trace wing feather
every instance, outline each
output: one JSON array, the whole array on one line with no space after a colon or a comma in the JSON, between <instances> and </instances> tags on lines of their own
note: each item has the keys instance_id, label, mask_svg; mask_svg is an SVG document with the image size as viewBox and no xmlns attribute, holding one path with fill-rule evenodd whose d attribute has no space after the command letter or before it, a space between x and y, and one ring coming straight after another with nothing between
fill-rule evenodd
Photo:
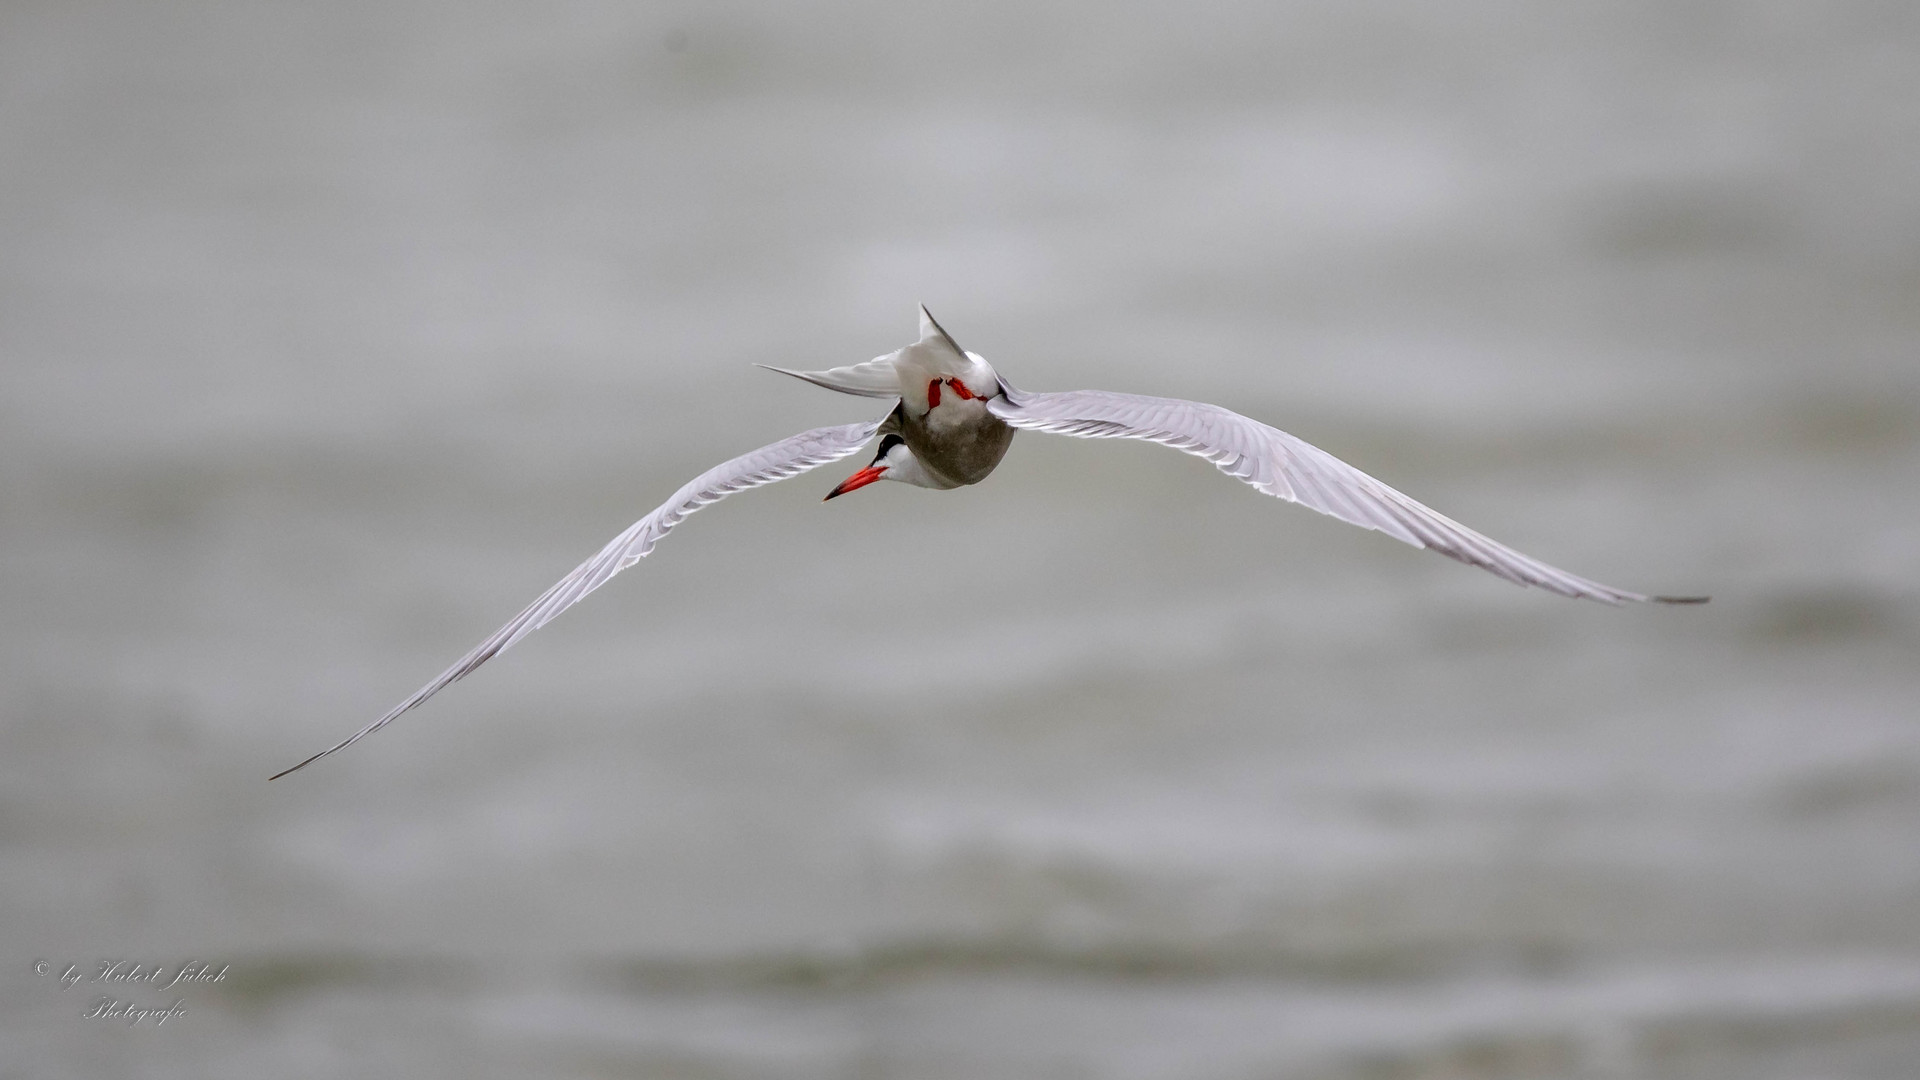
<instances>
[{"instance_id":1,"label":"wing feather","mask_svg":"<svg viewBox=\"0 0 1920 1080\"><path fill-rule=\"evenodd\" d=\"M1701 603L1705 597L1650 596L1613 588L1550 566L1457 523L1322 450L1284 432L1218 406L1199 402L1098 391L1031 393L1017 390L1001 381L1002 393L988 402L992 414L1013 427L1085 438L1126 438L1156 442L1205 458L1224 472L1262 492L1478 567L1518 584L1536 586L1568 597L1584 597L1614 604L1625 602Z\"/></svg>"},{"instance_id":2,"label":"wing feather","mask_svg":"<svg viewBox=\"0 0 1920 1080\"><path fill-rule=\"evenodd\" d=\"M544 625L624 569L648 555L657 542L690 514L733 493L779 481L853 454L870 441L882 423L874 422L813 429L753 451L702 473L568 574L447 670L371 724L341 742L270 778L276 779L357 742L460 679Z\"/></svg>"}]
</instances>

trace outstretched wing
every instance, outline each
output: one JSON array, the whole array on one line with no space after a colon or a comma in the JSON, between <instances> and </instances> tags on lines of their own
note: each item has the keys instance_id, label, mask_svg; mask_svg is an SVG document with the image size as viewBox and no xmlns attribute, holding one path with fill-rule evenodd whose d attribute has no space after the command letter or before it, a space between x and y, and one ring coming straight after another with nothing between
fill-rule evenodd
<instances>
[{"instance_id":1,"label":"outstretched wing","mask_svg":"<svg viewBox=\"0 0 1920 1080\"><path fill-rule=\"evenodd\" d=\"M1002 382L1003 394L988 401L990 412L1013 427L1087 438L1129 438L1156 442L1205 458L1224 472L1266 493L1484 569L1517 584L1537 586L1568 597L1586 597L1614 604L1624 601L1702 603L1706 597L1649 596L1616 589L1560 570L1501 544L1446 517L1312 445L1269 426L1212 404L1099 391L1027 394Z\"/></svg>"},{"instance_id":2,"label":"outstretched wing","mask_svg":"<svg viewBox=\"0 0 1920 1080\"><path fill-rule=\"evenodd\" d=\"M360 740L474 670L548 622L621 571L649 554L655 544L688 515L733 493L789 478L852 454L872 439L882 422L871 422L810 430L737 457L700 475L566 576L451 667L373 723L343 741L270 778L277 779Z\"/></svg>"}]
</instances>

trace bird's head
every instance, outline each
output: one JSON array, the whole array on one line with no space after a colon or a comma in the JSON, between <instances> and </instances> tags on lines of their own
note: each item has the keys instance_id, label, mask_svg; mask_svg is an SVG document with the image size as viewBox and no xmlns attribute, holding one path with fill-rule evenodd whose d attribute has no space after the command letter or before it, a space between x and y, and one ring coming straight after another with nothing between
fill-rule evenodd
<instances>
[{"instance_id":1,"label":"bird's head","mask_svg":"<svg viewBox=\"0 0 1920 1080\"><path fill-rule=\"evenodd\" d=\"M891 432L883 437L876 456L869 465L846 478L825 497L830 500L880 480L898 481L924 487L944 487L929 476L900 435Z\"/></svg>"}]
</instances>

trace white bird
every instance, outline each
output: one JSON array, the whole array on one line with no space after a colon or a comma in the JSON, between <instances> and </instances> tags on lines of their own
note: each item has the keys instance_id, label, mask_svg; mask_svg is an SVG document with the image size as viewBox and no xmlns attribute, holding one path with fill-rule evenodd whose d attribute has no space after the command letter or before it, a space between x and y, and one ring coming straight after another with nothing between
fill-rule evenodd
<instances>
[{"instance_id":1,"label":"white bird","mask_svg":"<svg viewBox=\"0 0 1920 1080\"><path fill-rule=\"evenodd\" d=\"M584 562L443 673L361 731L269 779L277 779L360 740L478 668L651 552L656 543L691 513L733 493L779 481L851 455L880 435L877 456L826 495L829 500L883 479L942 490L977 483L997 467L1018 428L1086 438L1131 438L1161 443L1203 458L1255 489L1489 571L1516 584L1607 602L1702 603L1707 597L1650 596L1613 588L1550 566L1473 531L1300 439L1217 405L1102 391L1035 393L1016 390L982 357L961 348L922 306L919 341L862 364L811 372L768 368L838 392L897 401L884 420L809 430L724 462L694 479Z\"/></svg>"}]
</instances>

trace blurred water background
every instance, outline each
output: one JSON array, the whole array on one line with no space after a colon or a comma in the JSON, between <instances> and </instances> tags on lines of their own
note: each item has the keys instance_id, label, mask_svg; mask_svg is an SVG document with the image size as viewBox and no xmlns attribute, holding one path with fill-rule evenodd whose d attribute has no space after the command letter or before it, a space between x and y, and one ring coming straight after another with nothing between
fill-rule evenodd
<instances>
[{"instance_id":1,"label":"blurred water background","mask_svg":"<svg viewBox=\"0 0 1920 1080\"><path fill-rule=\"evenodd\" d=\"M404 1076L1910 1079L1920 1070L1920 9L1909 3L1394 3L957 5L10 3L0 8L0 920L0 1077ZM709 509L592 600L382 734L289 780L264 779L383 712L699 469L798 429L873 416L875 407L751 368L853 363L910 341L918 301L1022 387L1113 389L1215 400L1297 433L1525 552L1632 590L1714 593L1707 609L1616 610L1549 597L1251 493L1195 460L1151 446L1021 437L989 482L947 494L886 485L819 505L853 461ZM225 962L229 978L194 990L58 985L33 963ZM102 994L189 1011L160 1028L82 1018Z\"/></svg>"}]
</instances>

